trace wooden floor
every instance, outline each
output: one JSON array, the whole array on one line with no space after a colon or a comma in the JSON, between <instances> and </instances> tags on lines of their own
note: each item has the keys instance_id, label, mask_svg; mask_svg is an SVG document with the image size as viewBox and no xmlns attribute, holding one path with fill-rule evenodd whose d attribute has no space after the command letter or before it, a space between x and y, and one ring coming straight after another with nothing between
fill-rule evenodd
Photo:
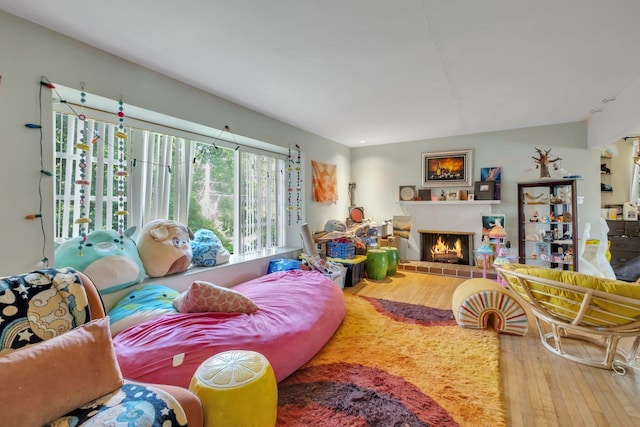
<instances>
[{"instance_id":1,"label":"wooden floor","mask_svg":"<svg viewBox=\"0 0 640 427\"><path fill-rule=\"evenodd\" d=\"M542 346L531 314L529 318L530 325L528 334L524 336L499 335L500 349L500 368L502 375L508 426L548 426L623 427L640 426L640 372L629 372L624 377L602 369L585 366L554 355ZM367 296L417 304L436 301L439 308L451 308L451 298L456 286L464 281L462 279L401 271L391 278L380 281L369 281L365 279L353 287L345 288L345 292Z\"/></svg>"}]
</instances>

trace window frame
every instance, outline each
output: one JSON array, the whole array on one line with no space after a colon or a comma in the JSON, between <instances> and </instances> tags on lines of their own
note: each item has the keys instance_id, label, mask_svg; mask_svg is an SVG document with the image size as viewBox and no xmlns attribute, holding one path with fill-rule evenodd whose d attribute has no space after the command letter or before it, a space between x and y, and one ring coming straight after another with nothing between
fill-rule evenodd
<instances>
[{"instance_id":1,"label":"window frame","mask_svg":"<svg viewBox=\"0 0 640 427\"><path fill-rule=\"evenodd\" d=\"M123 123L133 141L141 137L138 132L149 131L168 135L183 142L188 157L183 156L182 166L189 165L185 169L187 177L178 184L174 179L174 186L179 188L174 188L174 194L186 194L183 200L174 200L174 217L179 221L187 223L188 219L188 207L190 191L190 180L193 175L193 170L194 144L199 143L207 143L222 147L233 149L236 153L234 157L234 224L233 247L240 250L241 254L249 253L241 250L244 246L240 243L242 219L240 215L242 199L239 160L242 154L251 153L273 157L281 169L275 178L275 183L277 191L275 205L278 210L276 214L276 243L267 247L263 246L255 250L261 250L286 246L288 229L286 221L286 209L284 205L285 181L283 177L286 169L286 160L285 148L258 141L258 147L245 145L241 142L256 141L245 137L221 131L219 137L208 135L133 117L127 114ZM76 111L80 111L92 120L109 123L115 126L118 120L115 113L66 101L65 103L53 105L53 122L56 123L56 114L60 113L78 116ZM136 225L138 232L144 223L150 220L133 197L129 197L126 203L130 214L125 220L126 228ZM126 167L130 174L127 184L127 194L132 194L133 189L137 184L136 172L129 161ZM141 152L133 152L133 147L142 147L142 144L127 143L127 156L132 159L141 158ZM56 235L58 234L58 217L55 221ZM216 129L206 128L210 134L215 133ZM58 158L57 148L54 148L54 158ZM58 198L57 186L53 197ZM262 149L267 145L274 151ZM173 169L178 170L177 164L173 162ZM193 127L202 128L202 126L192 123ZM125 113L129 110L129 106L125 106ZM96 229L90 225L89 231ZM167 117L160 114L155 115L159 117ZM117 105L117 101L112 101L113 105ZM66 88L67 92L75 90Z\"/></svg>"}]
</instances>

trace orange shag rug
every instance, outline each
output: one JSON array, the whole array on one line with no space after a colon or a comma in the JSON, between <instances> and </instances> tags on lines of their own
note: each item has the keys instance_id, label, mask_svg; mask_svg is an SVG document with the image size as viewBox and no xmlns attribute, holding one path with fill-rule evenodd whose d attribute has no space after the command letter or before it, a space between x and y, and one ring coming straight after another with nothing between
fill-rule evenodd
<instances>
[{"instance_id":1,"label":"orange shag rug","mask_svg":"<svg viewBox=\"0 0 640 427\"><path fill-rule=\"evenodd\" d=\"M279 394L277 426L407 426L506 426L506 421L498 363L499 355L497 332L490 330L471 330L458 327L451 311L411 304L346 294L347 312L344 322L333 337L315 357L300 369L278 385Z\"/></svg>"}]
</instances>

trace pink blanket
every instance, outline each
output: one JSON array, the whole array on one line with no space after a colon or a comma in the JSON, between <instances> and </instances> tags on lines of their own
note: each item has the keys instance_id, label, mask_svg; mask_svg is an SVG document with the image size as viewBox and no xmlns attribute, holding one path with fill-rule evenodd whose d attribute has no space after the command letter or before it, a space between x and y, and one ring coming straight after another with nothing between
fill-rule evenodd
<instances>
[{"instance_id":1,"label":"pink blanket","mask_svg":"<svg viewBox=\"0 0 640 427\"><path fill-rule=\"evenodd\" d=\"M129 328L114 337L114 345L123 376L128 379L153 383L169 384L187 387L195 370L203 361L220 352L235 349L253 350L261 353L270 361L279 382L291 374L315 355L336 331L345 316L346 307L341 289L332 281L316 271L292 270L272 273L239 285L233 288L252 299L260 308L253 314L199 313L170 314Z\"/></svg>"}]
</instances>

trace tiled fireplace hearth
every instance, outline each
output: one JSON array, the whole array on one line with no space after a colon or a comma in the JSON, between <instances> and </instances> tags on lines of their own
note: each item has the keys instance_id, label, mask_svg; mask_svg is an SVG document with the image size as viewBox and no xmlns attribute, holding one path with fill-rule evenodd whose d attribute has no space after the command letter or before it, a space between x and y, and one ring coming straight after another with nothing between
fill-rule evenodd
<instances>
[{"instance_id":1,"label":"tiled fireplace hearth","mask_svg":"<svg viewBox=\"0 0 640 427\"><path fill-rule=\"evenodd\" d=\"M446 276L457 277L462 279L471 278L480 278L483 276L483 272L481 268L475 266L463 265L459 264L439 263L424 261L401 261L398 268L398 272L406 271ZM497 280L497 273L492 269L488 269L486 275L487 279Z\"/></svg>"},{"instance_id":2,"label":"tiled fireplace hearth","mask_svg":"<svg viewBox=\"0 0 640 427\"><path fill-rule=\"evenodd\" d=\"M480 246L482 235L482 215L492 214L492 207L501 203L496 200L476 200L472 201L408 201L398 202L405 216L411 216L411 229L409 238L404 244L404 248L401 252L402 259L398 268L399 272L408 271L463 278L471 278L482 277L483 273L481 268L471 265L456 264L426 261L422 259L421 248L421 236L419 230L445 230L463 233L472 233L471 244L471 250ZM487 278L496 280L497 276L495 270L489 269L487 273Z\"/></svg>"}]
</instances>

